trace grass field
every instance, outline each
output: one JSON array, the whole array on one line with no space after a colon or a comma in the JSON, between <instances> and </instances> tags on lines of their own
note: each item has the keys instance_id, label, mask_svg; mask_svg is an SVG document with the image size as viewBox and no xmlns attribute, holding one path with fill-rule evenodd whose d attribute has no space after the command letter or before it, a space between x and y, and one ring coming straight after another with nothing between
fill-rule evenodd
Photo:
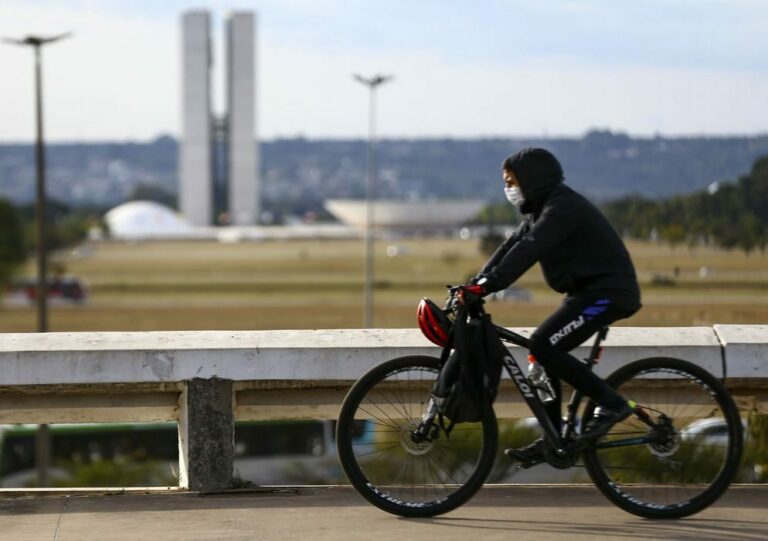
<instances>
[{"instance_id":1,"label":"grass field","mask_svg":"<svg viewBox=\"0 0 768 541\"><path fill-rule=\"evenodd\" d=\"M70 273L85 280L91 292L88 302L81 306L52 306L50 318L51 331L304 329L309 328L354 328L362 326L363 242L328 240L227 244L209 242L94 243L54 256ZM768 322L768 256L703 248L689 249L639 243L628 244L638 270L643 294L644 309L622 324L636 326L677 326ZM400 255L387 257L387 248L396 243L380 240L376 245L375 327L414 327L416 304L423 295L442 301L445 283L458 283L476 272L485 259L476 240L396 240ZM533 293L532 302L494 302L488 307L497 322L510 326L535 326L559 304L561 296L549 290L536 266L518 284ZM34 308L7 306L0 309L0 332L33 332L36 324ZM660 276L674 277L676 267L678 275L673 285L660 285ZM700 277L701 267L708 268L707 276Z\"/></svg>"}]
</instances>

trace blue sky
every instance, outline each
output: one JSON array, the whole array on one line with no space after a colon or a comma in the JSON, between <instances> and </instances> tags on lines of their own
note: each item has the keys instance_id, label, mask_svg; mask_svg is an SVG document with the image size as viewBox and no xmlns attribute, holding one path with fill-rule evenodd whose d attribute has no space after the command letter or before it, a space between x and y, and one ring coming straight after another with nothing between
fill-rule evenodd
<instances>
[{"instance_id":1,"label":"blue sky","mask_svg":"<svg viewBox=\"0 0 768 541\"><path fill-rule=\"evenodd\" d=\"M768 133L768 47L768 2L757 0L535 1L493 0L459 1L269 0L242 2L75 0L0 0L0 37L74 30L74 37L45 51L47 131L52 140L148 139L162 133L179 133L179 14L186 9L206 8L214 14L214 110L222 110L222 19L230 9L254 9L258 15L258 130L261 136L355 137L366 135L366 92L351 80L351 73L393 73L396 80L381 89L379 100L379 130L385 137L451 137L577 135L597 126L642 135ZM30 140L33 134L31 60L30 52L5 45L0 47L1 87L4 99L0 101L0 141Z\"/></svg>"}]
</instances>

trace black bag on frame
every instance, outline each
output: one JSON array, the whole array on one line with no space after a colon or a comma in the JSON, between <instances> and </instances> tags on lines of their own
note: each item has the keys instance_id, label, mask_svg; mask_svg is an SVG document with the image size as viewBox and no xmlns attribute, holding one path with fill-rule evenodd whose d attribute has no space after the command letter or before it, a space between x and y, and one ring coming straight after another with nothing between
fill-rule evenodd
<instances>
[{"instance_id":1,"label":"black bag on frame","mask_svg":"<svg viewBox=\"0 0 768 541\"><path fill-rule=\"evenodd\" d=\"M448 345L444 348L441 358L441 367L438 379L433 386L432 393L438 407L441 427L449 434L455 424L465 422L477 422L482 420L484 412L491 407L496 397L501 376L503 357L508 351L500 340L488 314L478 317L467 318L466 309L460 309L452 328ZM448 420L447 427L444 419Z\"/></svg>"}]
</instances>

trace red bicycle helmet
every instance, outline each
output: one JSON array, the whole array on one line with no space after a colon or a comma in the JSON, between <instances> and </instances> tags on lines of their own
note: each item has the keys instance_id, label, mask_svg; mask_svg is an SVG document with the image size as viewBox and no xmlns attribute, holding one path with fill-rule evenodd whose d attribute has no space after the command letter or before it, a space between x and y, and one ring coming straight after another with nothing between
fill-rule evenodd
<instances>
[{"instance_id":1,"label":"red bicycle helmet","mask_svg":"<svg viewBox=\"0 0 768 541\"><path fill-rule=\"evenodd\" d=\"M420 328L425 337L438 346L443 347L447 344L449 333L452 323L444 311L428 298L423 298L420 302L417 308L417 319Z\"/></svg>"}]
</instances>

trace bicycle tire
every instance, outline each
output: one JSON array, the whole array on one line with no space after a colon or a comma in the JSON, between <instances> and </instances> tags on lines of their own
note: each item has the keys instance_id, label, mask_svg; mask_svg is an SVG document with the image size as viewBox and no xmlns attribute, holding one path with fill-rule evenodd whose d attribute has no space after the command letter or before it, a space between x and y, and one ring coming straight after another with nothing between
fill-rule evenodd
<instances>
[{"instance_id":1,"label":"bicycle tire","mask_svg":"<svg viewBox=\"0 0 768 541\"><path fill-rule=\"evenodd\" d=\"M630 513L647 518L680 518L699 512L716 501L726 490L737 471L743 447L743 429L739 412L730 394L722 383L707 371L687 361L669 358L649 358L634 362L618 370L605 380L627 399L633 399L657 422L662 411L671 420L670 427L654 433L661 436L656 441L630 447L612 448L597 448L615 439L651 433L647 426L634 416L617 425L593 447L583 452L586 469L597 488L614 504ZM589 402L583 414L587 422L594 412L595 403ZM715 428L723 434L708 433L709 428ZM672 380L675 386L662 382L658 379Z\"/></svg>"},{"instance_id":2,"label":"bicycle tire","mask_svg":"<svg viewBox=\"0 0 768 541\"><path fill-rule=\"evenodd\" d=\"M343 402L338 420L336 438L338 455L343 469L352 485L365 499L382 510L404 517L430 517L451 511L469 500L481 487L493 467L498 437L498 428L492 407L481 422L456 424L449 437L435 424L430 442L415 445L410 437L411 431L420 422L429 400L431 387L438 375L439 359L426 356L407 356L390 360L370 370L351 387Z\"/></svg>"}]
</instances>

